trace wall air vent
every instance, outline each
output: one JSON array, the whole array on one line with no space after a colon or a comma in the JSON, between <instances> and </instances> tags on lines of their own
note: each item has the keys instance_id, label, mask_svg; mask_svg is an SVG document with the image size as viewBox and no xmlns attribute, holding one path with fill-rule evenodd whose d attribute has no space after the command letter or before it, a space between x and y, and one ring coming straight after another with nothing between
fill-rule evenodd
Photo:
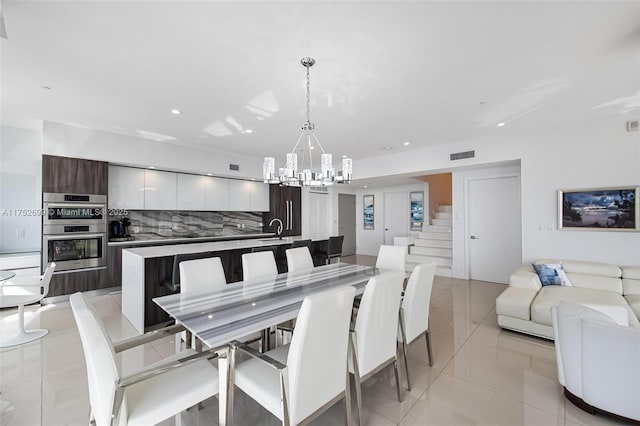
<instances>
[{"instance_id":1,"label":"wall air vent","mask_svg":"<svg viewBox=\"0 0 640 426\"><path fill-rule=\"evenodd\" d=\"M470 151L462 152L450 154L450 159L451 161L469 158L474 158L475 156L475 151Z\"/></svg>"},{"instance_id":2,"label":"wall air vent","mask_svg":"<svg viewBox=\"0 0 640 426\"><path fill-rule=\"evenodd\" d=\"M639 129L639 121L637 120L633 120L635 121L628 121L626 124L626 128L628 132L632 132L640 130Z\"/></svg>"},{"instance_id":3,"label":"wall air vent","mask_svg":"<svg viewBox=\"0 0 640 426\"><path fill-rule=\"evenodd\" d=\"M235 164L229 164L229 170L235 171L239 171L239 165Z\"/></svg>"},{"instance_id":4,"label":"wall air vent","mask_svg":"<svg viewBox=\"0 0 640 426\"><path fill-rule=\"evenodd\" d=\"M310 192L315 193L328 194L328 188L326 187L310 187Z\"/></svg>"}]
</instances>

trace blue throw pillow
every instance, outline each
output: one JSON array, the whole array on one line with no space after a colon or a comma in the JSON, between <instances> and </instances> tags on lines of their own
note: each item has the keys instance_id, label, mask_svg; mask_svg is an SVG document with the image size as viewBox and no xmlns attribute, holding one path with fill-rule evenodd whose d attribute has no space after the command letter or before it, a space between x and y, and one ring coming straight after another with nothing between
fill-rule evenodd
<instances>
[{"instance_id":1,"label":"blue throw pillow","mask_svg":"<svg viewBox=\"0 0 640 426\"><path fill-rule=\"evenodd\" d=\"M568 279L564 271L562 264L558 262L559 263L545 264L532 264L543 286L550 285L557 285L572 286Z\"/></svg>"}]
</instances>

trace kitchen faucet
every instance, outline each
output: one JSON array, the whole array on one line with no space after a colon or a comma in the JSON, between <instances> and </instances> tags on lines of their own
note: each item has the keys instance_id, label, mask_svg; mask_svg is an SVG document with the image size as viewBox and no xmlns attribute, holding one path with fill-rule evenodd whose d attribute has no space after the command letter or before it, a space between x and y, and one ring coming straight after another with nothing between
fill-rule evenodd
<instances>
[{"instance_id":1,"label":"kitchen faucet","mask_svg":"<svg viewBox=\"0 0 640 426\"><path fill-rule=\"evenodd\" d=\"M273 223L276 222L278 223L278 227L276 233L279 238L282 239L283 224L281 220L278 218L274 218L269 222L268 227L272 226Z\"/></svg>"}]
</instances>

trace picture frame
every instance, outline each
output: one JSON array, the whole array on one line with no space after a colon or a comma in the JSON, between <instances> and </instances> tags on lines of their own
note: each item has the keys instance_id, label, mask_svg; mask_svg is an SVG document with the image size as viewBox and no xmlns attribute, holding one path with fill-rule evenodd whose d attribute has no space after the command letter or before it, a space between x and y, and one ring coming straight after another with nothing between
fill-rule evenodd
<instances>
[{"instance_id":1,"label":"picture frame","mask_svg":"<svg viewBox=\"0 0 640 426\"><path fill-rule=\"evenodd\" d=\"M558 229L565 230L610 231L627 232L640 232L639 210L638 205L639 186L620 186L616 187L567 190L558 190Z\"/></svg>"},{"instance_id":2,"label":"picture frame","mask_svg":"<svg viewBox=\"0 0 640 426\"><path fill-rule=\"evenodd\" d=\"M424 192L420 191L411 191L410 194L410 231L422 231L423 226L424 222Z\"/></svg>"},{"instance_id":3,"label":"picture frame","mask_svg":"<svg viewBox=\"0 0 640 426\"><path fill-rule=\"evenodd\" d=\"M363 195L363 228L366 230L374 230L374 195Z\"/></svg>"}]
</instances>

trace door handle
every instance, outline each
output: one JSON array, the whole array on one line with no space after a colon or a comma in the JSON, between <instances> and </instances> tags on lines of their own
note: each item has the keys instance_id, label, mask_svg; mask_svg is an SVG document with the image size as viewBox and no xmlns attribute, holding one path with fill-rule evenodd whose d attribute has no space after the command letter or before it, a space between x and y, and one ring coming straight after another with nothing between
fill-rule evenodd
<instances>
[{"instance_id":1,"label":"door handle","mask_svg":"<svg viewBox=\"0 0 640 426\"><path fill-rule=\"evenodd\" d=\"M472 239L479 239L479 238L473 235L469 238Z\"/></svg>"},{"instance_id":2,"label":"door handle","mask_svg":"<svg viewBox=\"0 0 640 426\"><path fill-rule=\"evenodd\" d=\"M387 231L390 229L386 228L383 230Z\"/></svg>"}]
</instances>

